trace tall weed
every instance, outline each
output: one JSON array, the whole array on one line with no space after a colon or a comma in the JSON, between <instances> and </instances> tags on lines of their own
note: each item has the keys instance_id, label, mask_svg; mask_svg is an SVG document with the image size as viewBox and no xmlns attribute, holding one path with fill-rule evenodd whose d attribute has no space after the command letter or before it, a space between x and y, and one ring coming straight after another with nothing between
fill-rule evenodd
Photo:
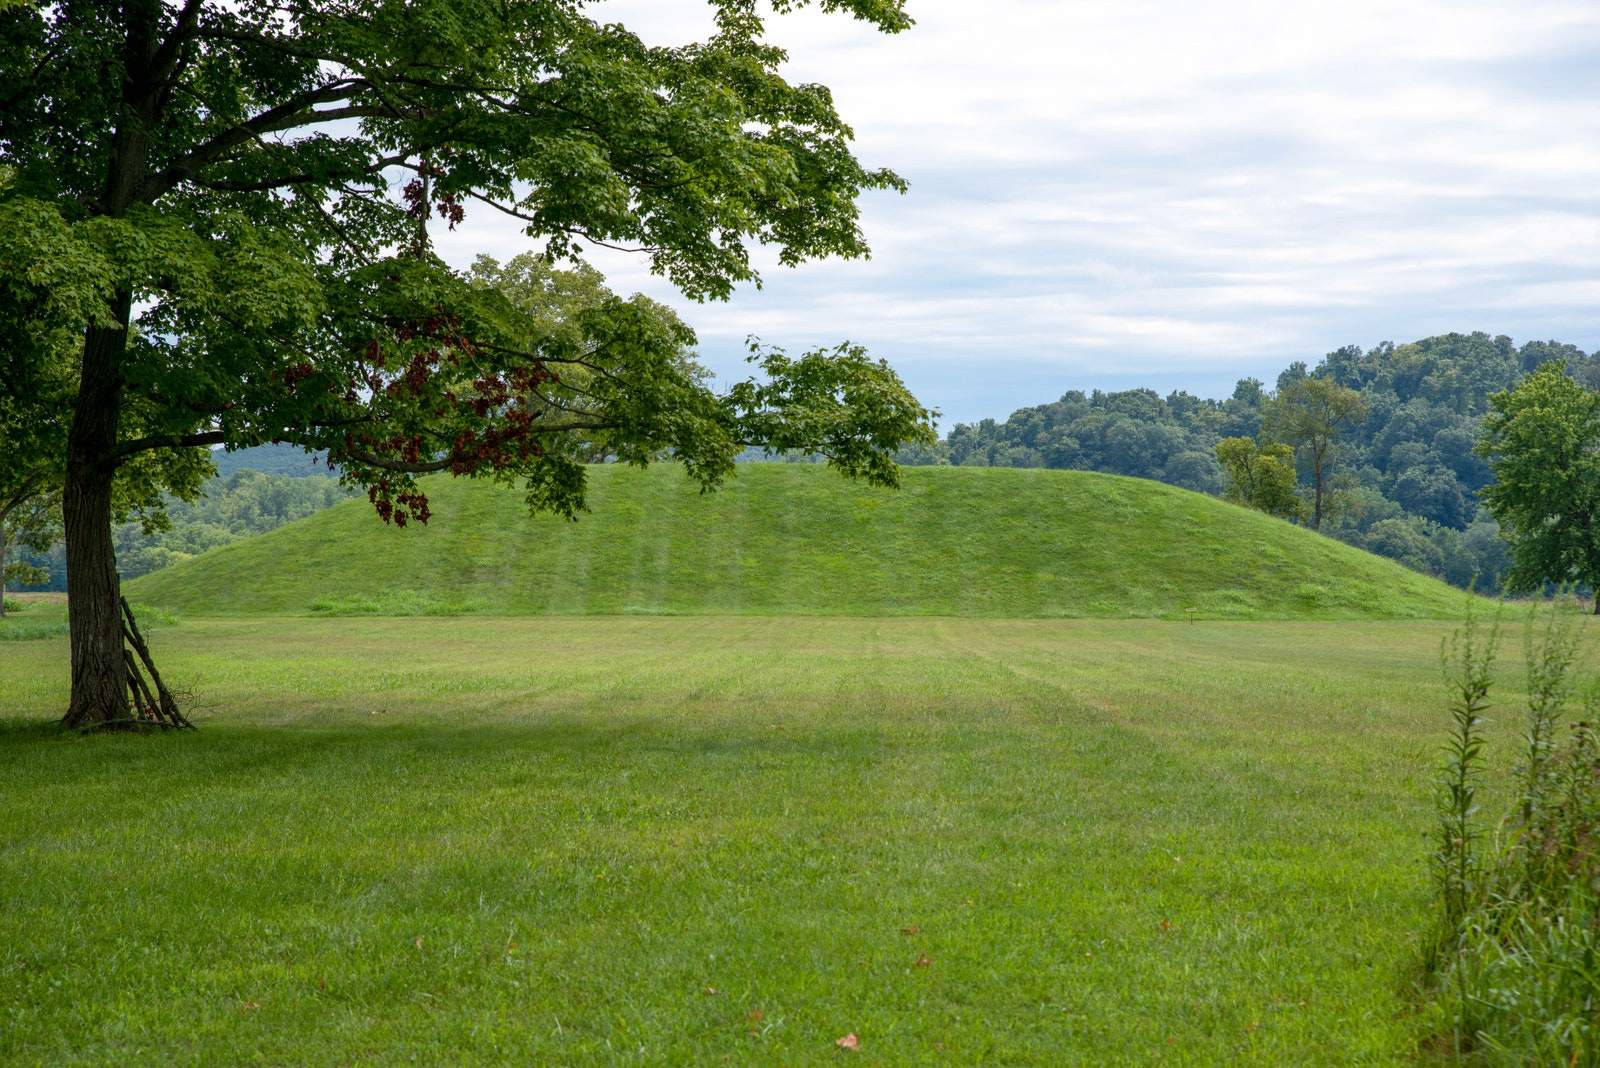
<instances>
[{"instance_id":1,"label":"tall weed","mask_svg":"<svg viewBox=\"0 0 1600 1068\"><path fill-rule=\"evenodd\" d=\"M1478 818L1477 798L1485 769L1483 715L1488 703L1495 634L1484 640L1472 619L1446 643L1443 656L1451 691L1451 735L1438 791L1438 820L1433 868L1441 925L1425 963L1447 1025L1450 1051L1471 1063L1600 1065L1600 741L1595 724L1600 715L1600 683L1583 686L1583 719L1566 723L1566 712L1579 688L1575 672L1581 648L1582 618L1565 598L1528 618L1523 635L1528 687L1519 760L1512 777L1515 794L1504 818L1487 831Z\"/></svg>"}]
</instances>

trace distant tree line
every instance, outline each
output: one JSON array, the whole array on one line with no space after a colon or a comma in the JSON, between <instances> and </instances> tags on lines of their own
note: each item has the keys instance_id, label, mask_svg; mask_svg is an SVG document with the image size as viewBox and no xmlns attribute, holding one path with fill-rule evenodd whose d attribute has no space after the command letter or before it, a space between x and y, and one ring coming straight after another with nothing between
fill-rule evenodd
<instances>
[{"instance_id":1,"label":"distant tree line","mask_svg":"<svg viewBox=\"0 0 1600 1068\"><path fill-rule=\"evenodd\" d=\"M1179 390L1162 397L1151 390L1068 392L1056 402L1018 410L1005 420L955 425L942 442L902 450L901 463L1081 469L1144 477L1232 499L1310 525L1317 524L1316 491L1321 467L1322 532L1462 586L1473 580L1497 590L1512 569L1511 555L1483 499L1494 478L1487 459L1476 450L1493 394L1516 387L1530 371L1561 360L1571 380L1588 390L1600 389L1600 356L1555 341L1515 345L1509 338L1476 333L1443 335L1405 344L1382 343L1367 351L1351 346L1332 351L1314 367L1294 362L1269 386L1254 378L1242 379L1227 399L1202 398ZM123 576L132 577L311 513L346 496L320 460L293 446L267 446L214 456L219 473L196 504L171 503L169 529L146 530L137 522L122 524L115 535ZM19 562L48 572L45 588L64 588L60 546L48 553L21 551ZM1315 416L1319 395L1337 404L1342 390L1359 400L1323 434ZM739 459L806 461L815 457L750 450Z\"/></svg>"},{"instance_id":2,"label":"distant tree line","mask_svg":"<svg viewBox=\"0 0 1600 1068\"><path fill-rule=\"evenodd\" d=\"M1259 451L1249 456L1231 447L1277 502L1267 510L1317 524L1317 488L1323 489L1319 529L1332 536L1463 586L1472 581L1498 589L1512 563L1506 545L1480 496L1494 479L1487 460L1475 450L1492 394L1515 387L1527 373L1553 361L1564 361L1567 375L1587 389L1600 388L1600 356L1556 341L1514 344L1511 338L1478 333L1431 337L1406 344L1382 343L1367 351L1351 345L1327 354L1314 368L1297 361L1284 370L1271 388L1257 378L1242 379L1226 399L1209 399L1178 391L1163 397L1151 390L1068 392L1056 402L1017 410L1007 419L955 425L940 444L906 451L906 463L1080 469L1146 477L1210 494L1238 493L1218 459L1219 443L1241 438ZM1348 419L1320 438L1313 427L1285 425L1286 403L1337 386L1357 398ZM1293 465L1292 501L1284 498L1281 477L1274 489L1272 463Z\"/></svg>"},{"instance_id":3,"label":"distant tree line","mask_svg":"<svg viewBox=\"0 0 1600 1068\"><path fill-rule=\"evenodd\" d=\"M216 467L228 473L211 478L193 503L174 498L166 503L164 517L147 523L135 520L117 525L113 533L120 573L125 580L163 568L215 547L270 530L323 509L351 495L338 479L312 465L307 453L294 447L283 446L241 451L241 459L219 455ZM45 550L24 548L20 556L31 573L16 576L10 589L65 590L65 554L59 541ZM261 465L277 474L240 466L241 462Z\"/></svg>"}]
</instances>

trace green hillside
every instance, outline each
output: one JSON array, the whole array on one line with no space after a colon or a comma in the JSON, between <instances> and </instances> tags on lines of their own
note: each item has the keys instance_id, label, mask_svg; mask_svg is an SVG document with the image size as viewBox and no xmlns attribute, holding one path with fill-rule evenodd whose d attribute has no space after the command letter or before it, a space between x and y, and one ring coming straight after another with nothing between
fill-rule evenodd
<instances>
[{"instance_id":1,"label":"green hillside","mask_svg":"<svg viewBox=\"0 0 1600 1068\"><path fill-rule=\"evenodd\" d=\"M1409 616L1455 614L1464 595L1442 583L1306 530L1196 493L1149 481L1083 472L968 468L908 468L902 490L887 491L850 483L821 467L808 465L745 464L721 491L702 496L675 466L590 468L592 513L575 522L527 516L520 493L487 484L439 477L425 482L435 516L426 528L385 528L363 499L347 502L272 532L224 547L127 584L132 598L187 614L284 614L313 612L660 613L1168 617Z\"/></svg>"}]
</instances>

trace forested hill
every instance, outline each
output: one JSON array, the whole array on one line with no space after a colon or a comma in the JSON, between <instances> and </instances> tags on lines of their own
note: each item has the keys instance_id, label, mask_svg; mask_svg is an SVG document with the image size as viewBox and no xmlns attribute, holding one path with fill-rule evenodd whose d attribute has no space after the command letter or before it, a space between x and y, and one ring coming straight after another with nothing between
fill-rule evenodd
<instances>
[{"instance_id":1,"label":"forested hill","mask_svg":"<svg viewBox=\"0 0 1600 1068\"><path fill-rule=\"evenodd\" d=\"M940 445L902 458L911 463L1082 469L1145 477L1209 493L1221 492L1223 479L1213 451L1221 437L1258 435L1268 392L1306 375L1327 377L1364 395L1366 420L1346 434L1339 452L1336 509L1323 532L1461 585L1476 576L1497 585L1508 556L1492 518L1477 505L1477 493L1491 478L1486 463L1472 451L1490 394L1513 386L1523 374L1551 360L1565 360L1570 374L1592 388L1600 388L1600 356L1555 341L1515 345L1510 338L1475 333L1445 335L1399 345L1386 342L1365 351L1352 345L1329 353L1313 368L1300 361L1290 365L1271 386L1253 378L1239 381L1231 397L1217 401L1178 391L1163 397L1148 388L1114 393L1070 391L1055 402L1018 410L1005 420L956 425Z\"/></svg>"},{"instance_id":2,"label":"forested hill","mask_svg":"<svg viewBox=\"0 0 1600 1068\"><path fill-rule=\"evenodd\" d=\"M328 476L332 473L325 463L323 454L309 452L297 446L279 443L262 445L233 451L217 450L211 454L219 478L226 479L241 470L250 470L269 475L296 477Z\"/></svg>"}]
</instances>

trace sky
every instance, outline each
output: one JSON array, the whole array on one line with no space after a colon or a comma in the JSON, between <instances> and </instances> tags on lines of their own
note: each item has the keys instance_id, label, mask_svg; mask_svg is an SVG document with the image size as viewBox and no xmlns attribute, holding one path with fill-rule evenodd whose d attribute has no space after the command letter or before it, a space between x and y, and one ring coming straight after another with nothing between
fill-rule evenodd
<instances>
[{"instance_id":1,"label":"sky","mask_svg":"<svg viewBox=\"0 0 1600 1068\"><path fill-rule=\"evenodd\" d=\"M808 10L771 19L768 38L789 50L788 78L828 84L866 166L891 166L911 183L909 194L867 193L861 222L874 252L870 261L822 261L787 270L762 253L764 288L741 287L728 303L689 302L637 257L606 252L590 257L620 293L640 291L674 306L699 335L701 359L724 381L744 376L744 338L753 335L794 352L850 340L889 360L924 404L942 410L941 429L1056 399L1068 389L1149 387L1225 397L1245 375L1271 380L1293 359L1313 363L1335 347L1472 330L1600 348L1600 12L1595 0L1252 2L1244 0L908 0L917 27L890 37L848 17ZM595 17L622 22L653 43L683 43L707 36L710 10L697 0L601 0ZM479 251L505 258L529 247L514 222L477 213L453 236L436 235L441 253L463 266Z\"/></svg>"}]
</instances>

